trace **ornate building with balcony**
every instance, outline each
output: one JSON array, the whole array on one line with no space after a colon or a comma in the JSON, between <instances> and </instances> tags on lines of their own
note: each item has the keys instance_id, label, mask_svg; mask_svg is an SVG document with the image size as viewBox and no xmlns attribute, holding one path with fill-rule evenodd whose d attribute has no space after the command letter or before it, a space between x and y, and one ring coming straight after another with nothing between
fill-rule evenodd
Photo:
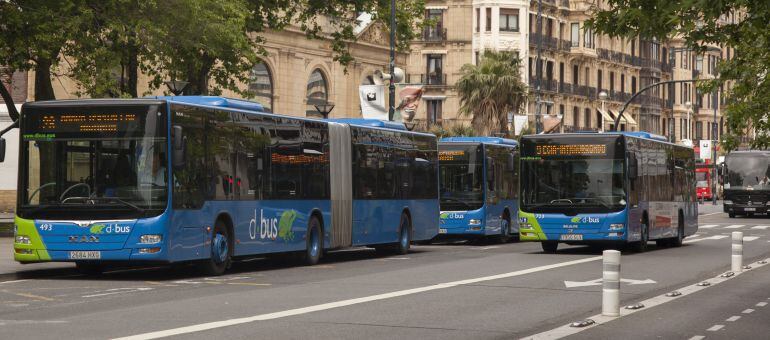
<instances>
[{"instance_id":1,"label":"ornate building with balcony","mask_svg":"<svg viewBox=\"0 0 770 340\"><path fill-rule=\"evenodd\" d=\"M461 77L460 68L467 63L476 63L479 55L486 49L515 51L522 60L522 78L529 85L531 97L525 112L533 132L538 111L536 96L540 94L540 114L559 118L561 122L552 132L609 130L623 105L633 94L651 84L663 81L713 77L718 59L730 57L730 50L714 46L703 56L682 48L682 40L673 39L664 43L637 39L615 39L593 33L584 26L596 1L591 0L542 0L541 25L537 24L539 0L428 0L425 16L439 22L435 28L428 29L421 40L413 42L407 70L410 82L425 84L425 103L416 117L429 123L448 125L454 122L468 122L471 118L458 116L459 101L452 85ZM654 86L634 98L625 111L619 129L631 131L643 130L667 136L671 141L709 139L720 135L724 125L717 96L710 94L699 94L692 82ZM717 110L717 121L712 117L715 106ZM536 62L539 44L540 62Z\"/></svg>"}]
</instances>

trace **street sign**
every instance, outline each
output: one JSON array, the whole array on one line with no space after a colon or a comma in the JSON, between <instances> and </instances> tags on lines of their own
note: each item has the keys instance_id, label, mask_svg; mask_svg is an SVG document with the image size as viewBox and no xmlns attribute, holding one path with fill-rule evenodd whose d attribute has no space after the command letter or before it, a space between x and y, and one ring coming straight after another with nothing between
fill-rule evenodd
<instances>
[{"instance_id":1,"label":"street sign","mask_svg":"<svg viewBox=\"0 0 770 340\"><path fill-rule=\"evenodd\" d=\"M700 140L699 149L700 155L700 159L711 159L712 157L711 140Z\"/></svg>"},{"instance_id":2,"label":"street sign","mask_svg":"<svg viewBox=\"0 0 770 340\"><path fill-rule=\"evenodd\" d=\"M564 281L565 286L568 288L580 287L593 286L597 286L602 285L602 278L586 281ZM640 280L628 279L623 278L619 280L623 283L626 283L630 285L653 284L658 282L651 279Z\"/></svg>"}]
</instances>

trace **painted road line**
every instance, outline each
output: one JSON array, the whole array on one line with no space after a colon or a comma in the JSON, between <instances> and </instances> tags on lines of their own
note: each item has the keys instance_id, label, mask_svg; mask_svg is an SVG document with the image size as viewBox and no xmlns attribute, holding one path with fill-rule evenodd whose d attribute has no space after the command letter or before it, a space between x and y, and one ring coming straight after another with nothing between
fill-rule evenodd
<instances>
[{"instance_id":1,"label":"painted road line","mask_svg":"<svg viewBox=\"0 0 770 340\"><path fill-rule=\"evenodd\" d=\"M758 225L760 226L755 226L750 229L752 229L765 230L769 228L770 228L770 226L762 225Z\"/></svg>"},{"instance_id":2,"label":"painted road line","mask_svg":"<svg viewBox=\"0 0 770 340\"><path fill-rule=\"evenodd\" d=\"M769 303L765 302L760 302L755 305L758 307L764 307Z\"/></svg>"},{"instance_id":3,"label":"painted road line","mask_svg":"<svg viewBox=\"0 0 770 340\"><path fill-rule=\"evenodd\" d=\"M55 299L43 296L27 293L23 293L11 292L6 290L2 290L2 292L13 295L34 299L40 301L55 301Z\"/></svg>"},{"instance_id":4,"label":"painted road line","mask_svg":"<svg viewBox=\"0 0 770 340\"><path fill-rule=\"evenodd\" d=\"M500 248L499 246L490 246L486 247L479 248L477 249L484 250L488 250Z\"/></svg>"},{"instance_id":5,"label":"painted road line","mask_svg":"<svg viewBox=\"0 0 770 340\"><path fill-rule=\"evenodd\" d=\"M718 240L723 239L729 237L726 235L713 235L715 236L711 236L702 238L688 239L682 242L684 243L694 243L702 241L711 240Z\"/></svg>"},{"instance_id":6,"label":"painted road line","mask_svg":"<svg viewBox=\"0 0 770 340\"><path fill-rule=\"evenodd\" d=\"M24 280L16 280L6 281L0 282L0 284L5 284L16 283L28 281L27 279L22 279Z\"/></svg>"},{"instance_id":7,"label":"painted road line","mask_svg":"<svg viewBox=\"0 0 770 340\"><path fill-rule=\"evenodd\" d=\"M705 336L697 335L695 336L694 336L688 339L689 340L701 340L705 338Z\"/></svg>"},{"instance_id":8,"label":"painted road line","mask_svg":"<svg viewBox=\"0 0 770 340\"><path fill-rule=\"evenodd\" d=\"M586 318L593 320L594 324L586 327L580 328L571 327L570 324L522 338L523 339L559 339L576 334L585 330L593 328L633 314L639 311L649 310L657 306L677 300L689 295L702 291L702 290L714 287L724 282L735 278L747 272L736 272L732 277L726 278L718 276L708 280L712 285L706 286L700 286L694 284L675 289L682 294L672 298L664 294L639 302L646 308L637 310L621 309L621 317L610 317L599 314ZM750 264L753 268L761 267L767 265L757 262Z\"/></svg>"},{"instance_id":9,"label":"painted road line","mask_svg":"<svg viewBox=\"0 0 770 340\"><path fill-rule=\"evenodd\" d=\"M526 275L559 268L602 260L602 255L583 259L564 262L500 274L463 280L449 282L364 297L350 299L277 312L246 317L199 324L159 331L146 333L121 338L117 340L153 339L197 332L231 326L259 321L271 320L338 308L394 298L465 285L494 280Z\"/></svg>"},{"instance_id":10,"label":"painted road line","mask_svg":"<svg viewBox=\"0 0 770 340\"><path fill-rule=\"evenodd\" d=\"M727 226L723 229L737 229L745 227L745 225L730 225L728 226Z\"/></svg>"},{"instance_id":11,"label":"painted road line","mask_svg":"<svg viewBox=\"0 0 770 340\"><path fill-rule=\"evenodd\" d=\"M732 316L729 318L725 320L729 322L734 322L741 318L741 316Z\"/></svg>"},{"instance_id":12,"label":"painted road line","mask_svg":"<svg viewBox=\"0 0 770 340\"><path fill-rule=\"evenodd\" d=\"M741 312L744 314L749 314L755 311L754 309L747 309Z\"/></svg>"},{"instance_id":13,"label":"painted road line","mask_svg":"<svg viewBox=\"0 0 770 340\"><path fill-rule=\"evenodd\" d=\"M717 227L718 225L711 224L709 225L705 225L699 226L699 229L709 229Z\"/></svg>"},{"instance_id":14,"label":"painted road line","mask_svg":"<svg viewBox=\"0 0 770 340\"><path fill-rule=\"evenodd\" d=\"M702 214L698 216L709 216L718 214L722 214L724 212L716 212L714 213Z\"/></svg>"},{"instance_id":15,"label":"painted road line","mask_svg":"<svg viewBox=\"0 0 770 340\"><path fill-rule=\"evenodd\" d=\"M758 239L760 237L754 236L745 236L743 239L744 242L753 241Z\"/></svg>"},{"instance_id":16,"label":"painted road line","mask_svg":"<svg viewBox=\"0 0 770 340\"><path fill-rule=\"evenodd\" d=\"M715 325L707 329L707 331L711 331L712 332L717 331L725 327L723 326L725 325Z\"/></svg>"},{"instance_id":17,"label":"painted road line","mask_svg":"<svg viewBox=\"0 0 770 340\"><path fill-rule=\"evenodd\" d=\"M144 287L138 287L136 288L117 288L109 289L103 292L97 292L97 294L93 294L81 296L84 298L100 297L105 296L118 294L131 293L151 290L154 288Z\"/></svg>"}]
</instances>

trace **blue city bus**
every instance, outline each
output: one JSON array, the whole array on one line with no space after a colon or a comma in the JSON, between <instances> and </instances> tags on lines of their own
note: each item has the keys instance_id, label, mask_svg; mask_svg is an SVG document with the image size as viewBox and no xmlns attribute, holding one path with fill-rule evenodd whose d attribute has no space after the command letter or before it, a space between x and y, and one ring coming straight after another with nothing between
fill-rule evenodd
<instances>
[{"instance_id":1,"label":"blue city bus","mask_svg":"<svg viewBox=\"0 0 770 340\"><path fill-rule=\"evenodd\" d=\"M515 140L493 137L450 137L439 140L439 167L440 217L439 238L457 238L474 239L490 237L498 238L502 242L507 242L512 235L518 236L518 144Z\"/></svg>"},{"instance_id":2,"label":"blue city bus","mask_svg":"<svg viewBox=\"0 0 770 340\"><path fill-rule=\"evenodd\" d=\"M222 274L234 259L264 254L291 252L302 253L307 264L315 264L326 250L365 245L402 254L408 252L412 242L432 239L438 233L438 160L436 136L407 131L402 124L370 120L316 120L266 113L258 103L218 97L193 96L132 99L43 101L24 104L21 114L19 178L14 250L15 260L24 263L50 261L74 262L84 272L98 272L111 262L140 264L198 261L204 272L213 275Z\"/></svg>"},{"instance_id":3,"label":"blue city bus","mask_svg":"<svg viewBox=\"0 0 770 340\"><path fill-rule=\"evenodd\" d=\"M695 162L692 148L669 143L664 137L644 132L615 132L611 133L579 133L524 136L521 142L521 189L520 240L541 242L544 252L556 252L559 243L630 245L639 252L646 250L648 241L653 240L660 246L681 246L683 238L697 232L697 203L695 195Z\"/></svg>"}]
</instances>

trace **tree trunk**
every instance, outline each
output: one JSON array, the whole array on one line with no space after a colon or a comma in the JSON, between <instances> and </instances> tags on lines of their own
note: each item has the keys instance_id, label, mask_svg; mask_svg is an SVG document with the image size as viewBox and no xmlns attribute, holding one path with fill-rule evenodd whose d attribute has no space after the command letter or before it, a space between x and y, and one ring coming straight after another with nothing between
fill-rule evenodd
<instances>
[{"instance_id":1,"label":"tree trunk","mask_svg":"<svg viewBox=\"0 0 770 340\"><path fill-rule=\"evenodd\" d=\"M206 95L209 93L208 88L209 73L214 63L207 55L200 56L201 67L197 68L192 64L188 65L187 70L187 80L189 83L187 90L184 94L197 95Z\"/></svg>"},{"instance_id":2,"label":"tree trunk","mask_svg":"<svg viewBox=\"0 0 770 340\"><path fill-rule=\"evenodd\" d=\"M128 52L127 75L127 87L126 91L131 97L136 98L138 97L138 48L135 44L135 41L132 41Z\"/></svg>"},{"instance_id":3,"label":"tree trunk","mask_svg":"<svg viewBox=\"0 0 770 340\"><path fill-rule=\"evenodd\" d=\"M52 64L51 60L43 58L38 58L35 67L35 101L46 100L56 100L55 96L53 88L52 88L51 71L50 71Z\"/></svg>"}]
</instances>

